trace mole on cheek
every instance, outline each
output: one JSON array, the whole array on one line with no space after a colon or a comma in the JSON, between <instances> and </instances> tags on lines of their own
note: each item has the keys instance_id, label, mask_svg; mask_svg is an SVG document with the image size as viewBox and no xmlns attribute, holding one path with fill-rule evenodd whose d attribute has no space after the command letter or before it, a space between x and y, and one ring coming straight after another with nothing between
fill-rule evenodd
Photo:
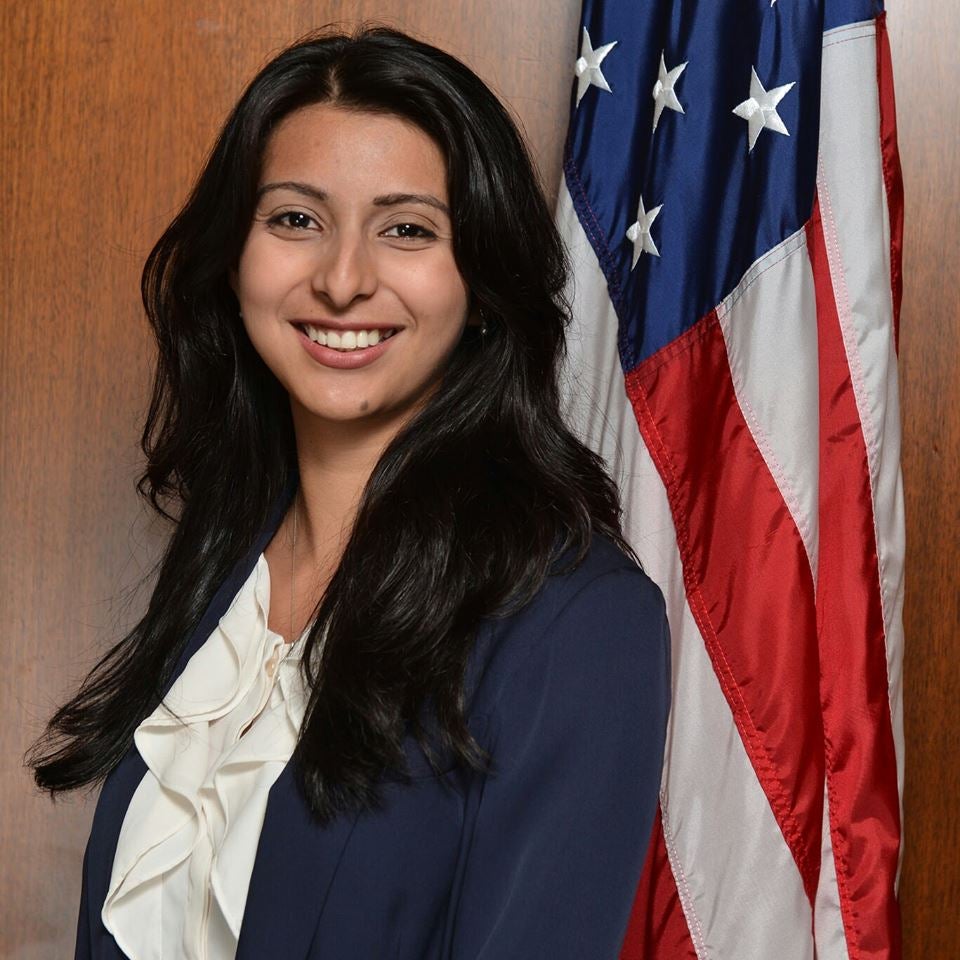
<instances>
[{"instance_id":1,"label":"mole on cheek","mask_svg":"<svg viewBox=\"0 0 960 960\"><path fill-rule=\"evenodd\" d=\"M369 407L369 402L366 400L362 400L360 404L360 412L366 412Z\"/></svg>"}]
</instances>

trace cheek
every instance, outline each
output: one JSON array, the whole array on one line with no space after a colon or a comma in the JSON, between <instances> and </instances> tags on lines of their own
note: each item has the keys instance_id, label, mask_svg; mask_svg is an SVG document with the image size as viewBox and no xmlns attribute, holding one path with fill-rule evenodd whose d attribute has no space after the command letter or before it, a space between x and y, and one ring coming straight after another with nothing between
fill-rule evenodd
<instances>
[{"instance_id":1,"label":"cheek","mask_svg":"<svg viewBox=\"0 0 960 960\"><path fill-rule=\"evenodd\" d=\"M298 271L298 262L295 257L282 255L266 237L252 236L245 246L238 265L237 292L244 313L270 308L276 305L295 282Z\"/></svg>"},{"instance_id":2,"label":"cheek","mask_svg":"<svg viewBox=\"0 0 960 960\"><path fill-rule=\"evenodd\" d=\"M408 308L421 325L443 341L457 339L466 316L469 297L465 283L452 261L418 265L398 274L395 288L406 302Z\"/></svg>"}]
</instances>

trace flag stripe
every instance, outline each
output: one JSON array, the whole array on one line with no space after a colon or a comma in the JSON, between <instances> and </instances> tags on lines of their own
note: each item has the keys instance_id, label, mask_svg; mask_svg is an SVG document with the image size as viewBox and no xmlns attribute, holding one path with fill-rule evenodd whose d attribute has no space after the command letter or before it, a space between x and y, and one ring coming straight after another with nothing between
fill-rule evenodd
<instances>
[{"instance_id":1,"label":"flag stripe","mask_svg":"<svg viewBox=\"0 0 960 960\"><path fill-rule=\"evenodd\" d=\"M814 907L814 935L816 950L816 960L849 960L846 933L844 928L830 825L826 783L824 789L824 806L821 855L821 874Z\"/></svg>"},{"instance_id":2,"label":"flag stripe","mask_svg":"<svg viewBox=\"0 0 960 960\"><path fill-rule=\"evenodd\" d=\"M877 66L887 59L885 23L872 21L824 34L823 63L824 89L844 89L844 97L824 97L821 109L820 161L817 184L827 261L856 411L866 455L873 532L859 546L861 553L876 554L885 661L889 721L895 755L895 784L888 779L882 756L870 767L885 803L896 807L897 835L881 831L874 842L878 858L883 856L883 846L894 845L899 849L903 774L903 724L902 703L904 515L900 451L900 417L895 324L897 302L892 278L900 273L897 212L890 216L891 185L896 206L897 183L887 183L885 167L899 176L895 137L884 136L884 112L888 127L892 122L892 90L878 89L878 81L890 86L889 61L882 71ZM896 913L894 872L894 884L887 893L887 909ZM874 637L862 636L861 643L876 642Z\"/></svg>"},{"instance_id":3,"label":"flag stripe","mask_svg":"<svg viewBox=\"0 0 960 960\"><path fill-rule=\"evenodd\" d=\"M813 585L804 544L736 403L723 335L714 310L676 340L626 375L626 385L642 434L666 488L677 534L688 600L751 762L799 869L808 898L813 902L819 875L823 773L822 730L819 715Z\"/></svg>"},{"instance_id":4,"label":"flag stripe","mask_svg":"<svg viewBox=\"0 0 960 960\"><path fill-rule=\"evenodd\" d=\"M902 295L903 185L897 138L895 101L889 40L886 24L886 13L882 12L876 19L877 39L877 80L879 96L881 155L887 203L890 238L890 272L895 350L899 353L899 324Z\"/></svg>"},{"instance_id":5,"label":"flag stripe","mask_svg":"<svg viewBox=\"0 0 960 960\"><path fill-rule=\"evenodd\" d=\"M807 233L816 290L820 349L821 438L820 451L820 562L817 603L830 823L841 908L851 960L899 957L899 923L893 894L900 834L895 752L888 707L886 655L869 469L835 295L828 250L837 241L825 232L819 196Z\"/></svg>"},{"instance_id":6,"label":"flag stripe","mask_svg":"<svg viewBox=\"0 0 960 960\"><path fill-rule=\"evenodd\" d=\"M899 304L899 232L895 229L887 250L870 242L890 235L891 224L902 223L902 208L898 215L896 199L899 177L888 53L884 58L885 14L824 33L824 93L821 110L821 181L828 180L840 198L833 214L842 222L834 260L862 260L871 266L857 266L842 277L850 324L861 329L860 336L848 337L847 350L860 377L852 377L851 390L863 416L879 417L884 430L873 449L887 451L887 464L899 459L899 413L894 359L897 335L896 310ZM849 920L850 906L841 895L838 859L834 853L831 865L824 866L815 919L818 947L829 960L853 955L859 950L854 931L837 944L836 922ZM876 501L878 491L892 487L872 468L877 528L875 543L882 557L885 538L895 545L902 529L902 510L897 509L899 469L891 493ZM891 678L899 678L900 637L898 599L903 586L893 583L886 625ZM893 321L883 301L885 281L890 283ZM837 98L832 92L838 89L857 92L851 97ZM892 558L889 568L893 576L903 565ZM888 910L897 913L892 891L888 892ZM899 704L899 688L890 691L891 704ZM824 831L832 852L831 829ZM886 346L893 327L893 350ZM886 193L886 204L877 194ZM840 272L839 261L832 268Z\"/></svg>"},{"instance_id":7,"label":"flag stripe","mask_svg":"<svg viewBox=\"0 0 960 960\"><path fill-rule=\"evenodd\" d=\"M653 832L620 955L620 960L698 960L687 925L668 856L660 810L658 810Z\"/></svg>"},{"instance_id":8,"label":"flag stripe","mask_svg":"<svg viewBox=\"0 0 960 960\"><path fill-rule=\"evenodd\" d=\"M818 385L815 293L803 229L784 240L753 264L732 293L716 309L723 332L736 398L754 439L803 540L812 577L815 584L818 543L817 497L818 493L818 441L816 427L818 412Z\"/></svg>"},{"instance_id":9,"label":"flag stripe","mask_svg":"<svg viewBox=\"0 0 960 960\"><path fill-rule=\"evenodd\" d=\"M904 642L902 618L905 552L904 531L905 527L900 450L899 389L896 359L899 349L899 325L902 296L903 202L903 185L897 139L895 102L891 58L885 12L877 18L877 48L881 152L887 200L890 260L893 355L887 352L887 403L890 412L884 421L885 428L882 442L883 462L874 485L875 512L879 520L877 538L885 600L885 634L887 650L889 697L894 740L896 750L901 825L903 819L904 745L902 698L902 662ZM901 841L897 877L902 863L903 845Z\"/></svg>"}]
</instances>

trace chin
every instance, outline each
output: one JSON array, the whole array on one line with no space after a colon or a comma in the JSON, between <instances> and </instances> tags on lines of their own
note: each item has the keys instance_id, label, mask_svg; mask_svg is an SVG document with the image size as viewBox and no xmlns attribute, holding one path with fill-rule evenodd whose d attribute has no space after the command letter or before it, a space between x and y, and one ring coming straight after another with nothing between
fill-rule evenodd
<instances>
[{"instance_id":1,"label":"chin","mask_svg":"<svg viewBox=\"0 0 960 960\"><path fill-rule=\"evenodd\" d=\"M341 403L337 404L329 404L319 403L315 401L300 402L303 414L320 421L335 423L344 423L363 420L375 416L376 410L373 405L366 402L357 402L347 405Z\"/></svg>"},{"instance_id":2,"label":"chin","mask_svg":"<svg viewBox=\"0 0 960 960\"><path fill-rule=\"evenodd\" d=\"M353 397L321 398L314 396L294 395L296 397L294 405L300 408L301 414L316 420L331 423L340 423L359 422L379 419L392 413L396 416L400 411L392 411L380 402L368 397Z\"/></svg>"},{"instance_id":3,"label":"chin","mask_svg":"<svg viewBox=\"0 0 960 960\"><path fill-rule=\"evenodd\" d=\"M415 392L389 398L375 390L347 389L335 391L319 390L314 383L312 391L307 384L302 384L300 389L287 387L295 413L305 418L332 424L356 423L398 428L427 403L437 383Z\"/></svg>"}]
</instances>

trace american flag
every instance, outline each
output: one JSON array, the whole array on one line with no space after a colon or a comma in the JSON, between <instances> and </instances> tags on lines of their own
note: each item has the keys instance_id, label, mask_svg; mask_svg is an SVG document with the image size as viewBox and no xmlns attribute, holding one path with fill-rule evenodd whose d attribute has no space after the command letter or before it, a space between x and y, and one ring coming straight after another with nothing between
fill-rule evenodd
<instances>
[{"instance_id":1,"label":"american flag","mask_svg":"<svg viewBox=\"0 0 960 960\"><path fill-rule=\"evenodd\" d=\"M901 677L904 538L897 361L902 202L888 42L882 5L872 0L585 1L576 46L571 114L557 218L571 253L573 313L563 390L569 422L604 458L621 489L628 538L666 598L673 640L673 699L658 819L620 956L626 960L842 960L900 957L896 887L900 854L903 757Z\"/></svg>"}]
</instances>

